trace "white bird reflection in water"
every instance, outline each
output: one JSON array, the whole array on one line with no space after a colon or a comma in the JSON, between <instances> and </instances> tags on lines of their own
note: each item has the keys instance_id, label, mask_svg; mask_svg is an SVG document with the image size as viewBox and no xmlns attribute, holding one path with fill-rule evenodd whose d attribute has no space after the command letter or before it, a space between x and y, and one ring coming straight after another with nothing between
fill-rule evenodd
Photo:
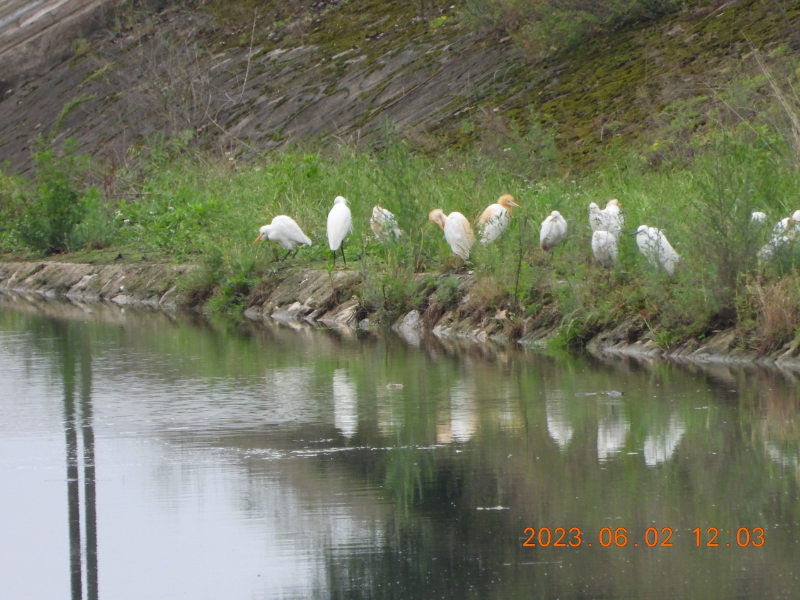
<instances>
[{"instance_id":1,"label":"white bird reflection in water","mask_svg":"<svg viewBox=\"0 0 800 600\"><path fill-rule=\"evenodd\" d=\"M358 426L357 403L357 392L355 384L351 381L347 374L345 369L338 369L334 372L333 379L334 423L335 427L342 435L348 439L352 438L355 434Z\"/></svg>"},{"instance_id":2,"label":"white bird reflection in water","mask_svg":"<svg viewBox=\"0 0 800 600\"><path fill-rule=\"evenodd\" d=\"M559 447L563 450L568 446L573 436L573 429L566 418L563 399L548 398L546 401L546 423L548 434Z\"/></svg>"},{"instance_id":3,"label":"white bird reflection in water","mask_svg":"<svg viewBox=\"0 0 800 600\"><path fill-rule=\"evenodd\" d=\"M462 380L450 389L450 411L449 420L441 418L437 424L437 443L463 442L469 441L474 435L477 429L477 417L474 386L470 382Z\"/></svg>"},{"instance_id":4,"label":"white bird reflection in water","mask_svg":"<svg viewBox=\"0 0 800 600\"><path fill-rule=\"evenodd\" d=\"M797 456L789 454L783 449L779 443L771 441L765 444L767 455L778 465L796 470L799 477L800 475L800 461Z\"/></svg>"},{"instance_id":5,"label":"white bird reflection in water","mask_svg":"<svg viewBox=\"0 0 800 600\"><path fill-rule=\"evenodd\" d=\"M653 467L668 461L673 457L679 443L685 432L685 424L682 419L675 414L670 417L666 430L656 434L651 434L646 437L643 450L645 462L648 466Z\"/></svg>"},{"instance_id":6,"label":"white bird reflection in water","mask_svg":"<svg viewBox=\"0 0 800 600\"><path fill-rule=\"evenodd\" d=\"M613 404L609 406L608 412L605 416L601 417L598 424L597 445L598 458L600 462L605 462L614 455L619 454L625 446L627 437L630 431L630 421L618 405Z\"/></svg>"}]
</instances>

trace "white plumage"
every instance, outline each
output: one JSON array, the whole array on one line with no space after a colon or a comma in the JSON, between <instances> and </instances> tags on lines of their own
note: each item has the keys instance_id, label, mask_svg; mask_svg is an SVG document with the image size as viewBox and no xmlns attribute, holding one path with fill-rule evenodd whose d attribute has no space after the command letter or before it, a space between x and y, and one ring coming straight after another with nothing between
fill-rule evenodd
<instances>
[{"instance_id":1,"label":"white plumage","mask_svg":"<svg viewBox=\"0 0 800 600\"><path fill-rule=\"evenodd\" d=\"M311 246L313 242L304 233L297 223L290 217L283 215L278 215L273 218L270 224L262 226L259 230L259 234L253 243L256 243L265 238L278 243L286 250L288 251L286 256L299 245L303 244Z\"/></svg>"},{"instance_id":2,"label":"white plumage","mask_svg":"<svg viewBox=\"0 0 800 600\"><path fill-rule=\"evenodd\" d=\"M514 200L513 196L506 194L500 197L497 202L488 206L481 214L478 220L478 226L481 237L481 243L487 244L497 239L506 229L510 221L512 211L512 207L520 207Z\"/></svg>"},{"instance_id":3,"label":"white plumage","mask_svg":"<svg viewBox=\"0 0 800 600\"><path fill-rule=\"evenodd\" d=\"M552 211L550 215L542 222L540 229L540 246L542 250L547 251L552 249L566 238L567 232L567 222L558 211Z\"/></svg>"},{"instance_id":4,"label":"white plumage","mask_svg":"<svg viewBox=\"0 0 800 600\"><path fill-rule=\"evenodd\" d=\"M396 241L402 233L398 227L394 214L378 205L375 205L372 210L372 215L370 221L370 226L377 240L388 239L392 233Z\"/></svg>"},{"instance_id":5,"label":"white plumage","mask_svg":"<svg viewBox=\"0 0 800 600\"><path fill-rule=\"evenodd\" d=\"M617 199L612 199L607 202L606 207L599 212L601 219L602 229L611 233L617 238L619 238L624 224L624 218L621 212L621 205Z\"/></svg>"},{"instance_id":6,"label":"white plumage","mask_svg":"<svg viewBox=\"0 0 800 600\"><path fill-rule=\"evenodd\" d=\"M792 216L782 219L773 227L771 240L759 250L758 257L762 260L769 260L786 244L794 240L795 236L800 232L800 210L794 212Z\"/></svg>"},{"instance_id":7,"label":"white plumage","mask_svg":"<svg viewBox=\"0 0 800 600\"><path fill-rule=\"evenodd\" d=\"M594 202L589 203L589 221L591 228L593 232L598 231L605 231L603 220L599 206Z\"/></svg>"},{"instance_id":8,"label":"white plumage","mask_svg":"<svg viewBox=\"0 0 800 600\"><path fill-rule=\"evenodd\" d=\"M636 232L636 242L642 255L652 264L656 266L660 265L670 275L674 274L675 265L680 261L680 257L671 245L663 232L657 228L640 225Z\"/></svg>"},{"instance_id":9,"label":"white plumage","mask_svg":"<svg viewBox=\"0 0 800 600\"><path fill-rule=\"evenodd\" d=\"M611 233L607 231L599 230L593 233L591 245L594 256L605 268L613 268L616 263L617 257L617 238Z\"/></svg>"},{"instance_id":10,"label":"white plumage","mask_svg":"<svg viewBox=\"0 0 800 600\"><path fill-rule=\"evenodd\" d=\"M346 236L352 229L352 219L350 210L347 205L347 200L341 196L337 196L334 200L334 204L327 217L327 235L329 247L333 254L334 264L335 262L336 251L342 246L342 257L345 262L343 243Z\"/></svg>"},{"instance_id":11,"label":"white plumage","mask_svg":"<svg viewBox=\"0 0 800 600\"><path fill-rule=\"evenodd\" d=\"M443 229L445 239L451 248L452 252L465 261L469 258L471 247L474 241L474 236L469 222L464 215L458 212L451 212L448 216L440 209L435 209L429 213L429 220Z\"/></svg>"},{"instance_id":12,"label":"white plumage","mask_svg":"<svg viewBox=\"0 0 800 600\"><path fill-rule=\"evenodd\" d=\"M767 217L766 213L759 211L755 211L751 213L750 218L751 221L758 224L764 223L766 221Z\"/></svg>"}]
</instances>

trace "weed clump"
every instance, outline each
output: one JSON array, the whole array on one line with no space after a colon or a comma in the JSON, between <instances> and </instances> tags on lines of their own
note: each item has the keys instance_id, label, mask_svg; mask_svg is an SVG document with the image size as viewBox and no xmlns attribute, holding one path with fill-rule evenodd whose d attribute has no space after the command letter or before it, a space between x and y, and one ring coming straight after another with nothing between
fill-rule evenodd
<instances>
[{"instance_id":1,"label":"weed clump","mask_svg":"<svg viewBox=\"0 0 800 600\"><path fill-rule=\"evenodd\" d=\"M85 218L90 200L98 195L96 188L83 189L80 181L81 159L71 152L71 147L67 145L62 156L58 156L49 148L34 154L35 170L34 182L29 191L23 192L19 200L15 230L20 240L27 246L45 255L66 252L81 245L76 236L76 230Z\"/></svg>"}]
</instances>

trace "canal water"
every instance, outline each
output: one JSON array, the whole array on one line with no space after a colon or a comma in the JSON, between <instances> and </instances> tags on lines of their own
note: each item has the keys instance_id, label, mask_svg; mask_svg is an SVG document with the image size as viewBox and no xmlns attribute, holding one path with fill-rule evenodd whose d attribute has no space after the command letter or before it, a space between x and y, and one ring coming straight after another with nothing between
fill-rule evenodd
<instances>
[{"instance_id":1,"label":"canal water","mask_svg":"<svg viewBox=\"0 0 800 600\"><path fill-rule=\"evenodd\" d=\"M393 337L202 321L106 306L43 303L7 296L0 300L0 583L3 598L68 599L525 598L796 598L800 583L800 405L797 375L787 371L596 358L427 342L415 347Z\"/></svg>"}]
</instances>

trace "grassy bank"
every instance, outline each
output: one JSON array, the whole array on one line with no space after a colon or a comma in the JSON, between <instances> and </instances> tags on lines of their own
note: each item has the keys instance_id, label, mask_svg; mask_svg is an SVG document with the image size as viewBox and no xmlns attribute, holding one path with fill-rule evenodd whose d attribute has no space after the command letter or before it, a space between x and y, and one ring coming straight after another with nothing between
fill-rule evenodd
<instances>
[{"instance_id":1,"label":"grassy bank","mask_svg":"<svg viewBox=\"0 0 800 600\"><path fill-rule=\"evenodd\" d=\"M68 260L196 262L202 266L186 285L209 310L238 312L259 283L295 265L332 269L325 233L326 216L336 194L348 197L355 226L346 243L348 268L361 271L365 280L355 292L365 309L388 322L412 308L439 313L454 307L462 314L507 310L512 338L538 326L559 325L557 344L579 346L598 331L629 321L632 330L650 331L663 347L737 324L747 345L768 352L793 338L800 321L800 279L794 269L796 254L791 247L767 265L756 260L758 249L769 240L773 223L794 211L800 179L791 145L781 137L748 131L724 130L687 163L653 169L644 153L619 151L605 165L586 173L525 178L507 164L477 155L446 155L433 158L413 153L397 139L379 153L360 153L343 146L331 154L279 153L242 165L233 157L198 156L179 140L152 144L131 168L103 174L93 165L45 152L40 158L39 178L31 184L4 177L2 247L6 255L33 257L31 245L50 238L43 231L49 214L61 201L77 207L74 227L43 249ZM639 254L633 236L620 237L618 267L609 271L592 258L587 206L592 201L603 205L611 196L621 199L628 233L642 223L663 228L682 259L673 277L652 266ZM426 220L434 206L474 217L502 193L512 193L523 208L515 211L511 226L497 243L484 247L477 243L466 268L475 272L476 283L471 290L460 289L455 278L441 277L460 267L438 229ZM278 262L278 247L252 244L258 228L278 213L293 216L315 244L286 262ZM553 210L559 210L569 223L568 240L548 256L538 248L538 224ZM394 212L404 233L397 243L381 244L371 238L368 219L376 202ZM761 227L748 219L752 210L766 211L769 220ZM415 272L432 274L423 287L413 282Z\"/></svg>"},{"instance_id":2,"label":"grassy bank","mask_svg":"<svg viewBox=\"0 0 800 600\"><path fill-rule=\"evenodd\" d=\"M192 262L201 266L185 284L194 302L213 312L239 313L262 283L295 266L333 269L325 236L326 216L336 195L348 198L355 227L346 242L348 268L361 272L363 283L355 291L364 309L387 324L414 307L424 312L428 322L452 309L462 317L505 311L507 333L512 339L539 327L557 327L556 345L581 346L595 333L626 323L632 340L648 333L663 348L736 325L743 346L761 352L772 352L794 338L800 324L800 251L789 243L769 262L758 262L758 251L772 236L772 225L800 208L796 195L800 182L800 103L794 87L800 68L789 45L780 45L763 55L755 50L698 93L678 95L652 118L660 126L641 129L634 145L613 141L593 150L591 163L563 151L571 128L557 116L534 114L519 120L498 114L492 145L472 139L485 116L465 114L459 128L462 137L457 150L426 152L397 136L389 122L383 140L371 150L331 143L259 153L233 145L226 151L204 150L191 131L169 138L154 136L129 147L123 161L95 161L76 155L69 145L42 138L33 175L28 181L7 172L0 177L0 250L6 257L113 262ZM587 208L591 201L603 206L610 197L621 200L627 234L643 224L663 229L682 259L672 277L640 256L633 236L620 237L618 266L606 270L592 258ZM472 220L489 204L508 192L521 204L503 238L488 246L476 245L466 267L451 254L440 230L426 220L431 208L460 212ZM314 242L293 260L280 262L278 248L252 244L259 227L279 213L293 217ZM559 210L569 223L569 238L549 255L538 249L538 226L552 210ZM374 203L393 211L404 233L396 243L379 243L371 237L368 221ZM459 268L474 272L475 284L467 291L452 274ZM749 219L755 209L769 215L762 226Z\"/></svg>"}]
</instances>

